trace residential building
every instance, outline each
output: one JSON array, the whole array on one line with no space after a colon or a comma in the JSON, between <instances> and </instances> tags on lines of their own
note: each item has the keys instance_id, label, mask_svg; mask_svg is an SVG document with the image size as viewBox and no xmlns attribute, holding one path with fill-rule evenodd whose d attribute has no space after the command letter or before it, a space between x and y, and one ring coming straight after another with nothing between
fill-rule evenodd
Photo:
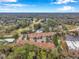
<instances>
[{"instance_id":1,"label":"residential building","mask_svg":"<svg viewBox=\"0 0 79 59\"><path fill-rule=\"evenodd\" d=\"M54 33L52 32L42 32L40 33L29 33L28 36L29 39L36 42L47 42L51 41Z\"/></svg>"},{"instance_id":2,"label":"residential building","mask_svg":"<svg viewBox=\"0 0 79 59\"><path fill-rule=\"evenodd\" d=\"M42 32L38 33L31 33L22 35L17 39L16 44L19 46L26 44L26 43L29 44L33 45L44 48L49 49L55 48L55 45L52 40L52 36L56 33L50 32Z\"/></svg>"},{"instance_id":3,"label":"residential building","mask_svg":"<svg viewBox=\"0 0 79 59\"><path fill-rule=\"evenodd\" d=\"M66 39L65 40L67 44L68 48L69 55L73 56L76 57L74 56L78 57L79 57L79 36L66 35Z\"/></svg>"}]
</instances>

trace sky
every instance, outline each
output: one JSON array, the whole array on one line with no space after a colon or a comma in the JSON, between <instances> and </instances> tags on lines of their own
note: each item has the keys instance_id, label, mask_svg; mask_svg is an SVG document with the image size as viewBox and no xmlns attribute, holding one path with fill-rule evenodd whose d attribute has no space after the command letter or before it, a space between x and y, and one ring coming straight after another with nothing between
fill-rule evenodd
<instances>
[{"instance_id":1,"label":"sky","mask_svg":"<svg viewBox=\"0 0 79 59\"><path fill-rule=\"evenodd\" d=\"M0 0L0 12L29 12L27 13L32 12L37 12L39 13L44 12L42 13L46 12L44 13L49 13L53 12L51 13L64 12L79 12L79 0Z\"/></svg>"}]
</instances>

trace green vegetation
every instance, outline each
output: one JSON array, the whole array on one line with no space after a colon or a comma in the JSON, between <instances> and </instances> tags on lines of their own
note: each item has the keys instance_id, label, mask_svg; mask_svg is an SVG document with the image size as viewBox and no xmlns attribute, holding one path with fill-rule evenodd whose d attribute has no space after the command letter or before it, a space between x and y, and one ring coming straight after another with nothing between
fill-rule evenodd
<instances>
[{"instance_id":1,"label":"green vegetation","mask_svg":"<svg viewBox=\"0 0 79 59\"><path fill-rule=\"evenodd\" d=\"M53 31L58 32L56 31L60 32L58 31L70 30L77 27L75 26L78 26L78 21L77 20L75 21L74 22L75 16L73 18L71 15L67 16L69 14L65 15L64 14L61 18L58 14L58 16L55 15L51 16L53 15L44 18L39 16L37 17L33 17L31 16L27 17L26 15L22 16L23 15L19 16L21 15L12 15L12 18L11 15L5 16L7 15L0 16L0 34L1 32L0 37L3 36L4 37L6 35L13 35L18 33L19 34L22 32L26 31L27 32L35 32L37 30L42 28L42 30L46 32Z\"/></svg>"},{"instance_id":2,"label":"green vegetation","mask_svg":"<svg viewBox=\"0 0 79 59\"><path fill-rule=\"evenodd\" d=\"M25 46L19 47L15 46L17 47L12 47L12 48L8 46L5 47L5 46L0 49L0 51L4 49L5 51L6 49L6 51L2 53L6 54L6 58L9 59L22 59L20 58L25 59L32 59L36 56L37 59L47 59L45 58L50 59L54 59L59 57L59 52L58 54L57 48L51 49L53 50L48 49L44 49L34 46L26 44ZM11 48L12 51L8 50ZM1 47L1 46L0 45L0 47ZM8 55L7 56L7 54L8 54Z\"/></svg>"},{"instance_id":3,"label":"green vegetation","mask_svg":"<svg viewBox=\"0 0 79 59\"><path fill-rule=\"evenodd\" d=\"M4 54L6 57L6 59L36 59L34 58L39 59L64 59L60 57L62 57L65 55L61 54L62 50L62 46L61 48L62 43L61 43L63 39L64 41L64 36L70 33L69 31L75 29L79 27L79 21L74 18L76 18L75 14L74 17L70 15L66 14L68 15L50 15L47 17L48 16L43 17L39 16L31 16L27 17L26 15L21 16L23 15L18 15L10 16L12 15L6 16L7 15L3 16L0 16L0 34L1 32L0 37L0 39L11 38L11 37L17 39L19 39L17 38L21 35L20 34L30 33L43 32L52 32L56 33L52 38L52 40L56 47L52 49L45 49L41 47L41 48L38 47L33 45L25 44L24 46L20 46L20 47L15 44L14 45L14 41L11 45L11 42L10 44L6 44L4 41L2 45L2 43L0 43L0 53ZM79 35L75 30L74 32L73 32L75 36ZM47 42L49 41L47 38ZM63 46L65 46L64 43Z\"/></svg>"}]
</instances>

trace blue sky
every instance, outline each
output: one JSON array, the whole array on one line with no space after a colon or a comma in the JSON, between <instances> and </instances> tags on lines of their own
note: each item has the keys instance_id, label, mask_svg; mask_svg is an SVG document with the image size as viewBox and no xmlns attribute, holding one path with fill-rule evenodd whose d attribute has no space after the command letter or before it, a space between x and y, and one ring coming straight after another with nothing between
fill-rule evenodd
<instances>
[{"instance_id":1,"label":"blue sky","mask_svg":"<svg viewBox=\"0 0 79 59\"><path fill-rule=\"evenodd\" d=\"M79 0L0 0L0 12L47 12L45 13L50 12L50 13L53 12L55 13L56 12L79 12L79 6L78 8L79 4Z\"/></svg>"}]
</instances>

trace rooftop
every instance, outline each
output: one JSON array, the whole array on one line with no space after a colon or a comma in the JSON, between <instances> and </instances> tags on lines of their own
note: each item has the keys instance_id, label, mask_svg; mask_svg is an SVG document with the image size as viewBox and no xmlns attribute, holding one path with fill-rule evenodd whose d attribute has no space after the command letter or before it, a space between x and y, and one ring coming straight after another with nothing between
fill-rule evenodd
<instances>
[{"instance_id":1,"label":"rooftop","mask_svg":"<svg viewBox=\"0 0 79 59\"><path fill-rule=\"evenodd\" d=\"M34 37L38 38L42 37L51 36L53 35L53 32L46 32L42 33L32 33L28 34L28 37L31 38L36 38Z\"/></svg>"}]
</instances>

